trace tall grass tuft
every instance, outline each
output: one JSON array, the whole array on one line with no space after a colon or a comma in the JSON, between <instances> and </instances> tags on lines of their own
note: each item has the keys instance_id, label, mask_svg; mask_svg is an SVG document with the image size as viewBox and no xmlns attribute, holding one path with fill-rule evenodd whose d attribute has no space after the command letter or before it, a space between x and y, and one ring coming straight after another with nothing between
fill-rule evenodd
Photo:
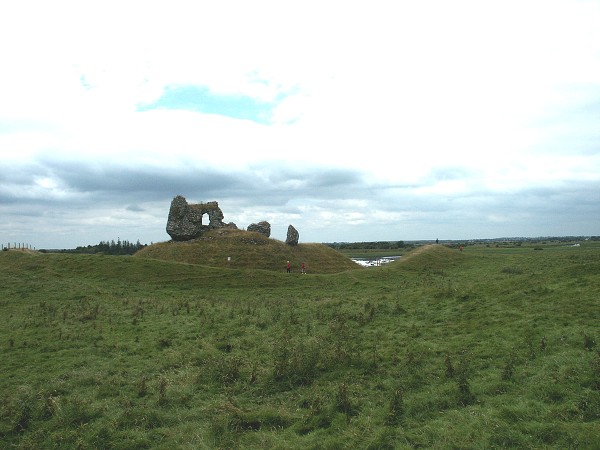
<instances>
[{"instance_id":1,"label":"tall grass tuft","mask_svg":"<svg viewBox=\"0 0 600 450\"><path fill-rule=\"evenodd\" d=\"M389 402L388 409L385 421L386 425L398 425L403 419L405 410L403 396L401 388L396 388L393 392Z\"/></svg>"},{"instance_id":2,"label":"tall grass tuft","mask_svg":"<svg viewBox=\"0 0 600 450\"><path fill-rule=\"evenodd\" d=\"M593 385L596 390L600 391L600 351L597 351L595 357L592 362L591 366L592 370L592 375Z\"/></svg>"},{"instance_id":3,"label":"tall grass tuft","mask_svg":"<svg viewBox=\"0 0 600 450\"><path fill-rule=\"evenodd\" d=\"M273 344L273 366L272 375L274 380L278 382L284 382L292 386L303 386L310 385L314 380L318 374L318 368L322 363L322 358L325 354L322 346L319 340L313 339L295 341L291 339L289 335L285 334L282 338Z\"/></svg>"},{"instance_id":4,"label":"tall grass tuft","mask_svg":"<svg viewBox=\"0 0 600 450\"><path fill-rule=\"evenodd\" d=\"M584 347L586 350L591 351L595 348L596 344L596 341L594 337L586 333L584 333L583 337L583 341Z\"/></svg>"},{"instance_id":5,"label":"tall grass tuft","mask_svg":"<svg viewBox=\"0 0 600 450\"><path fill-rule=\"evenodd\" d=\"M514 350L513 350L508 359L504 367L501 377L502 381L509 381L513 380L515 372L517 360L516 354Z\"/></svg>"},{"instance_id":6,"label":"tall grass tuft","mask_svg":"<svg viewBox=\"0 0 600 450\"><path fill-rule=\"evenodd\" d=\"M340 383L338 386L336 395L335 400L335 407L336 411L340 412L346 415L348 422L351 416L355 413L355 409L351 401L349 391L348 385L345 383Z\"/></svg>"},{"instance_id":7,"label":"tall grass tuft","mask_svg":"<svg viewBox=\"0 0 600 450\"><path fill-rule=\"evenodd\" d=\"M168 401L167 396L167 390L169 383L168 379L164 376L161 376L158 381L158 404L162 406L166 405Z\"/></svg>"},{"instance_id":8,"label":"tall grass tuft","mask_svg":"<svg viewBox=\"0 0 600 450\"><path fill-rule=\"evenodd\" d=\"M454 366L452 362L452 359L449 353L446 353L444 361L445 365L445 373L447 378L453 378L455 374L455 371Z\"/></svg>"},{"instance_id":9,"label":"tall grass tuft","mask_svg":"<svg viewBox=\"0 0 600 450\"><path fill-rule=\"evenodd\" d=\"M470 358L466 351L463 350L457 370L457 375L456 379L458 388L458 403L461 405L466 406L475 402L475 397L471 390L470 377Z\"/></svg>"}]
</instances>

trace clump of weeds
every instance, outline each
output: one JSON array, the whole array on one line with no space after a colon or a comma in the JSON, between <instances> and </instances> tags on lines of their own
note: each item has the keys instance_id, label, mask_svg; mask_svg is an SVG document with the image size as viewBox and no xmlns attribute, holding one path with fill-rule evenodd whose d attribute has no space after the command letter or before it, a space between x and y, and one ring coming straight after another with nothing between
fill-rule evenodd
<instances>
[{"instance_id":1,"label":"clump of weeds","mask_svg":"<svg viewBox=\"0 0 600 450\"><path fill-rule=\"evenodd\" d=\"M458 400L459 404L466 406L471 404L475 402L475 397L471 390L470 379L470 363L469 358L467 354L463 353L457 371L457 377L456 377L458 388Z\"/></svg>"},{"instance_id":2,"label":"clump of weeds","mask_svg":"<svg viewBox=\"0 0 600 450\"><path fill-rule=\"evenodd\" d=\"M148 391L148 389L147 385L148 379L146 376L142 376L137 386L138 395L139 397L143 397L147 395Z\"/></svg>"},{"instance_id":3,"label":"clump of weeds","mask_svg":"<svg viewBox=\"0 0 600 450\"><path fill-rule=\"evenodd\" d=\"M348 386L346 383L341 383L338 388L336 399L336 410L343 413L347 415L351 414L353 410L349 395Z\"/></svg>"},{"instance_id":4,"label":"clump of weeds","mask_svg":"<svg viewBox=\"0 0 600 450\"><path fill-rule=\"evenodd\" d=\"M453 378L455 374L455 370L452 362L452 358L448 352L445 357L444 364L445 362L445 369L446 377L449 378Z\"/></svg>"},{"instance_id":5,"label":"clump of weeds","mask_svg":"<svg viewBox=\"0 0 600 450\"><path fill-rule=\"evenodd\" d=\"M165 378L164 376L159 379L158 384L158 404L162 406L163 405L167 404L168 401L167 396L167 388L169 383L166 377Z\"/></svg>"},{"instance_id":6,"label":"clump of weeds","mask_svg":"<svg viewBox=\"0 0 600 450\"><path fill-rule=\"evenodd\" d=\"M583 336L584 342L584 348L589 351L591 351L595 348L596 344L596 341L594 337L586 333L585 332Z\"/></svg>"},{"instance_id":7,"label":"clump of weeds","mask_svg":"<svg viewBox=\"0 0 600 450\"><path fill-rule=\"evenodd\" d=\"M402 389L397 387L392 394L389 404L387 414L385 421L385 425L395 425L399 424L402 420L405 412Z\"/></svg>"},{"instance_id":8,"label":"clump of weeds","mask_svg":"<svg viewBox=\"0 0 600 450\"><path fill-rule=\"evenodd\" d=\"M600 391L600 351L597 351L596 356L592 363L592 372L594 387L595 389Z\"/></svg>"},{"instance_id":9,"label":"clump of weeds","mask_svg":"<svg viewBox=\"0 0 600 450\"><path fill-rule=\"evenodd\" d=\"M510 356L503 370L501 378L504 381L509 381L513 380L514 375L517 361L516 355L514 351L513 351Z\"/></svg>"}]
</instances>

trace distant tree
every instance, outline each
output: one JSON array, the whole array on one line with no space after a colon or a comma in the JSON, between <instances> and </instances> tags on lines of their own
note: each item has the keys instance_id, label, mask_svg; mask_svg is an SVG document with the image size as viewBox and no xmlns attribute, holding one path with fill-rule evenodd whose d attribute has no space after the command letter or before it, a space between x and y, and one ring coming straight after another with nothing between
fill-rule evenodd
<instances>
[{"instance_id":1,"label":"distant tree","mask_svg":"<svg viewBox=\"0 0 600 450\"><path fill-rule=\"evenodd\" d=\"M119 237L116 242L114 240L108 241L101 241L96 245L79 246L73 250L62 250L62 252L69 253L73 253L94 254L99 253L111 255L131 255L135 253L146 246L146 244L141 244L138 238L136 245L126 240L121 241Z\"/></svg>"},{"instance_id":2,"label":"distant tree","mask_svg":"<svg viewBox=\"0 0 600 450\"><path fill-rule=\"evenodd\" d=\"M342 242L326 243L326 245L337 250L369 250L373 249L378 250L398 249L403 248L409 246L402 241L373 241L369 242Z\"/></svg>"}]
</instances>

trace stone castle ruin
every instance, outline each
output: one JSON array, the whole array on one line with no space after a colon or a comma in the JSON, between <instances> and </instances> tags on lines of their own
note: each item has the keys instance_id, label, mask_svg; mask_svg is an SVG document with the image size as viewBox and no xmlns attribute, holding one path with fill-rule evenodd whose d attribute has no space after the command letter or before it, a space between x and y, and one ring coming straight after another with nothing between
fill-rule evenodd
<instances>
[{"instance_id":1,"label":"stone castle ruin","mask_svg":"<svg viewBox=\"0 0 600 450\"><path fill-rule=\"evenodd\" d=\"M205 232L212 229L226 227L238 229L235 223L231 223L227 224L223 222L224 216L216 201L204 203L189 204L183 196L179 195L173 198L170 207L166 229L167 232L174 241L186 241L195 239L199 237ZM247 231L256 231L270 238L271 227L268 222L264 221L255 224L250 224ZM288 234L286 243L293 246L298 244L298 232L290 225L288 229ZM208 216L208 224L203 223L204 214Z\"/></svg>"},{"instance_id":2,"label":"stone castle ruin","mask_svg":"<svg viewBox=\"0 0 600 450\"><path fill-rule=\"evenodd\" d=\"M226 226L235 227L235 224L225 224L223 221L224 216L216 201L204 203L193 204L189 204L183 196L179 195L172 200L169 212L166 230L173 240L178 241L192 240L202 235L205 231ZM203 222L203 217L206 213L209 221L206 226Z\"/></svg>"}]
</instances>

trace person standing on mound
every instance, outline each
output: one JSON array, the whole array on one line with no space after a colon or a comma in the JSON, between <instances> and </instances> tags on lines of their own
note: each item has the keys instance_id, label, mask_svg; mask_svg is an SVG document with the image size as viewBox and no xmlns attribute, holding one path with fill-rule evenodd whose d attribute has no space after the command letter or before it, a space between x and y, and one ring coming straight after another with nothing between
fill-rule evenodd
<instances>
[{"instance_id":1,"label":"person standing on mound","mask_svg":"<svg viewBox=\"0 0 600 450\"><path fill-rule=\"evenodd\" d=\"M306 267L304 262L302 262L301 265L301 273L304 274L306 273Z\"/></svg>"},{"instance_id":2,"label":"person standing on mound","mask_svg":"<svg viewBox=\"0 0 600 450\"><path fill-rule=\"evenodd\" d=\"M287 261L287 273L290 273L291 271L291 265L290 261Z\"/></svg>"}]
</instances>

